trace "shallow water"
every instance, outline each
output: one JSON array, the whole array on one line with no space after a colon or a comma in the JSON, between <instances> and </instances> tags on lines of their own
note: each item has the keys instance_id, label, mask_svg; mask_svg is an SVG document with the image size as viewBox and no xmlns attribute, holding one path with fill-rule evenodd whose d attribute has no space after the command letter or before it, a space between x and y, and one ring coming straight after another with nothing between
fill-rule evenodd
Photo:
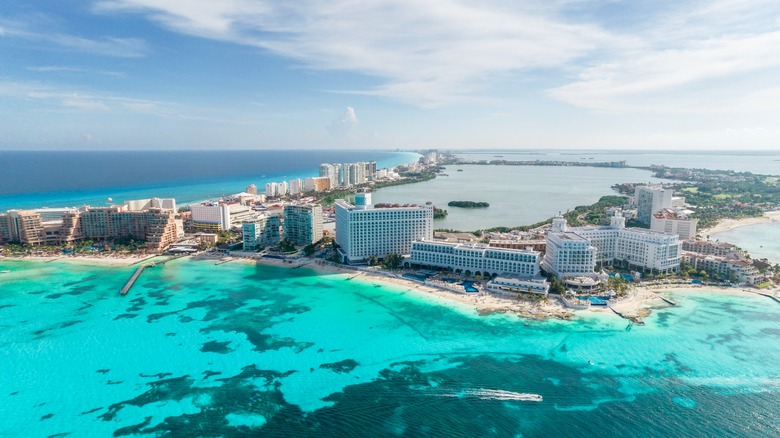
<instances>
[{"instance_id":1,"label":"shallow water","mask_svg":"<svg viewBox=\"0 0 780 438\"><path fill-rule=\"evenodd\" d=\"M445 306L409 290L349 280L347 275L318 276L314 271L181 259L146 271L125 298L117 293L134 268L91 267L64 262L0 262L0 276L0 436L109 435L235 436L253 432L267 436L534 436L545 435L588 436L607 433L617 436L771 436L780 434L780 419L776 408L780 395L780 306L763 297L670 293L679 306L655 311L646 326L627 329L627 322L610 315L587 314L577 322L527 321L503 315L480 317L466 305ZM507 399L509 393L543 395L541 403Z\"/></svg>"},{"instance_id":2,"label":"shallow water","mask_svg":"<svg viewBox=\"0 0 780 438\"><path fill-rule=\"evenodd\" d=\"M732 243L746 250L755 259L767 258L774 263L780 262L780 223L772 222L735 228L731 230L710 235L710 240Z\"/></svg>"}]
</instances>

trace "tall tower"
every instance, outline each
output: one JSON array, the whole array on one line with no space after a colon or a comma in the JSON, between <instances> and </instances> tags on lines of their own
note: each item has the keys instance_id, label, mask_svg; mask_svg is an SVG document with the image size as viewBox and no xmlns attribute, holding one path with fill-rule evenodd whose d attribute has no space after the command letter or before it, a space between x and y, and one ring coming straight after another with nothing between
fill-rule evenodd
<instances>
[{"instance_id":1,"label":"tall tower","mask_svg":"<svg viewBox=\"0 0 780 438\"><path fill-rule=\"evenodd\" d=\"M565 218L559 213L553 219L551 228L550 232L555 233L560 233L568 231L568 226Z\"/></svg>"},{"instance_id":2,"label":"tall tower","mask_svg":"<svg viewBox=\"0 0 780 438\"><path fill-rule=\"evenodd\" d=\"M363 210L371 208L372 204L371 194L369 189L359 189L355 196L355 205L354 203L356 209Z\"/></svg>"}]
</instances>

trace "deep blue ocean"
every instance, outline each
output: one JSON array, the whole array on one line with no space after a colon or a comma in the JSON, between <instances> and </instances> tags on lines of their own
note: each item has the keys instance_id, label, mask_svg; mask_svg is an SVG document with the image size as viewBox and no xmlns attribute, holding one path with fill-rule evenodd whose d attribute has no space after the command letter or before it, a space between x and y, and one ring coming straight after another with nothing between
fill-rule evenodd
<instances>
[{"instance_id":1,"label":"deep blue ocean","mask_svg":"<svg viewBox=\"0 0 780 438\"><path fill-rule=\"evenodd\" d=\"M255 184L261 192L265 183L319 175L319 164L377 160L378 168L391 167L415 161L420 155L408 152L299 150L277 151L262 150L250 151L204 151L0 151L0 211L16 208L59 207L89 205L104 205L109 197L119 204L125 200L153 197L174 197L180 205L244 191L246 185Z\"/></svg>"}]
</instances>

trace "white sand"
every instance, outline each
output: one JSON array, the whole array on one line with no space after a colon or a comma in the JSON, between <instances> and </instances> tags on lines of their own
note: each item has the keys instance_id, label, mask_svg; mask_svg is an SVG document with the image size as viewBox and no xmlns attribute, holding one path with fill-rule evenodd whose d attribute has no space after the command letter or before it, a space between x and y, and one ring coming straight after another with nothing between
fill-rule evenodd
<instances>
[{"instance_id":1,"label":"white sand","mask_svg":"<svg viewBox=\"0 0 780 438\"><path fill-rule=\"evenodd\" d=\"M774 222L780 222L780 211L768 211L770 212L765 212L763 216L754 218L734 219L724 219L711 228L700 229L697 233L701 236L706 236L731 230L736 228L753 225Z\"/></svg>"},{"instance_id":2,"label":"white sand","mask_svg":"<svg viewBox=\"0 0 780 438\"><path fill-rule=\"evenodd\" d=\"M35 256L28 255L20 256L0 256L0 258L8 260L25 260L45 262L60 261L72 263L76 263L89 265L112 266L130 266L159 256L155 254L147 255L123 255L119 254L103 255L91 255Z\"/></svg>"}]
</instances>

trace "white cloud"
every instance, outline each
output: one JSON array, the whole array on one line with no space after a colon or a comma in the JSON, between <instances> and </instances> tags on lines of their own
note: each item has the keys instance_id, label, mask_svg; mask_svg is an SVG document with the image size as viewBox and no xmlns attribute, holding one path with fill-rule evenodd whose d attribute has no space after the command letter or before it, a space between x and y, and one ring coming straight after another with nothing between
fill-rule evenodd
<instances>
[{"instance_id":1,"label":"white cloud","mask_svg":"<svg viewBox=\"0 0 780 438\"><path fill-rule=\"evenodd\" d=\"M780 11L775 1L761 0L746 2L730 0L704 1L695 0L681 3L666 14L650 19L633 35L636 39L635 46L615 51L607 58L600 61L593 61L579 72L573 82L547 90L549 96L576 106L607 113L650 112L665 114L708 113L757 110L738 105L747 96L755 93L767 86L766 81L775 83L780 74L780 27L777 22Z\"/></svg>"},{"instance_id":2,"label":"white cloud","mask_svg":"<svg viewBox=\"0 0 780 438\"><path fill-rule=\"evenodd\" d=\"M127 76L124 73L115 71L101 70L94 70L68 66L36 66L32 67L28 67L27 70L30 71L42 73L74 73L93 74L123 78Z\"/></svg>"},{"instance_id":3,"label":"white cloud","mask_svg":"<svg viewBox=\"0 0 780 438\"><path fill-rule=\"evenodd\" d=\"M176 0L110 0L97 3L96 10L102 12L130 11L140 13L172 30L201 37L255 46L298 61L310 68L356 72L379 78L383 83L375 88L343 91L386 96L426 106L435 106L470 98L477 92L486 88L500 75L560 66L612 43L609 35L598 27L588 24L571 24L551 16L546 9L532 5L525 7L488 2L475 5L452 0L433 0L422 2L409 0L357 2L345 0L327 2L313 1L285 2L237 0L195 3Z\"/></svg>"},{"instance_id":4,"label":"white cloud","mask_svg":"<svg viewBox=\"0 0 780 438\"><path fill-rule=\"evenodd\" d=\"M717 81L763 70L775 71L780 78L780 57L776 56L780 51L780 31L754 36L708 40L693 44L683 49L671 49L646 52L634 58L627 57L586 69L580 75L578 81L550 90L551 96L576 106L610 112L635 111L669 111L669 105L674 105L683 110L694 101L699 102L693 110L707 110L728 109L729 99L724 100L724 93L731 93L734 87L725 87ZM723 108L711 108L712 103L723 103ZM677 91L677 95L666 94Z\"/></svg>"},{"instance_id":5,"label":"white cloud","mask_svg":"<svg viewBox=\"0 0 780 438\"><path fill-rule=\"evenodd\" d=\"M358 131L359 121L354 108L348 106L343 114L331 123L328 127L328 131L331 137L338 139L354 139L358 137Z\"/></svg>"},{"instance_id":6,"label":"white cloud","mask_svg":"<svg viewBox=\"0 0 780 438\"><path fill-rule=\"evenodd\" d=\"M42 32L37 29L52 27L52 23L48 20L38 17L36 22L30 22L18 20L13 20L0 18L0 28L4 29L1 36L11 37L53 46L63 49L112 57L128 58L145 57L150 51L145 41L139 38L120 38L108 36L96 38L88 38L56 31Z\"/></svg>"}]
</instances>

